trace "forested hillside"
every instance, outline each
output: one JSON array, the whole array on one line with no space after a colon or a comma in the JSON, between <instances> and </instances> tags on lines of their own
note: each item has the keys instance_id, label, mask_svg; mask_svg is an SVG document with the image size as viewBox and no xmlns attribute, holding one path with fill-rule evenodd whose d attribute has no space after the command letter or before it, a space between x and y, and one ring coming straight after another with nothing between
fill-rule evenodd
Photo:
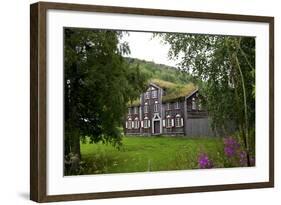
<instances>
[{"instance_id":1,"label":"forested hillside","mask_svg":"<svg viewBox=\"0 0 281 205\"><path fill-rule=\"evenodd\" d=\"M138 68L140 73L144 75L148 80L153 79L159 79L164 81L168 81L177 84L184 84L192 82L192 77L188 74L185 72L183 72L174 67L166 66L168 65L159 64L153 63L155 62L148 61L132 58L126 58L129 63L129 64L132 69L136 69Z\"/></svg>"}]
</instances>

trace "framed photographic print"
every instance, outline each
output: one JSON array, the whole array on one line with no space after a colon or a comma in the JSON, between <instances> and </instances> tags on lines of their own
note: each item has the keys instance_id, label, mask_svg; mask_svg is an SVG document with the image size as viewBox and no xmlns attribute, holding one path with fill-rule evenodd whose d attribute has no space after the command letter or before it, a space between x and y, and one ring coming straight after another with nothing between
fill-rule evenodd
<instances>
[{"instance_id":1,"label":"framed photographic print","mask_svg":"<svg viewBox=\"0 0 281 205\"><path fill-rule=\"evenodd\" d=\"M32 201L43 202L168 194L274 187L274 18L270 17L151 9L40 2L31 5L30 28L31 95L30 114L31 123L30 158L30 195Z\"/></svg>"}]
</instances>

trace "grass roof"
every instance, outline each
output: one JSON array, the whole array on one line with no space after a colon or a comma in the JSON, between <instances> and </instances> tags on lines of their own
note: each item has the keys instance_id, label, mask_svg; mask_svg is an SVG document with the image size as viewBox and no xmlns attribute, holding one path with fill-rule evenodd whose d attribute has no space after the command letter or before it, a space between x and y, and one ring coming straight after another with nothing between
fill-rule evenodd
<instances>
[{"instance_id":1,"label":"grass roof","mask_svg":"<svg viewBox=\"0 0 281 205\"><path fill-rule=\"evenodd\" d=\"M199 88L192 83L184 84L178 84L162 80L158 79L153 79L148 82L151 83L152 83L162 88L165 92L165 94L162 99L163 102L170 102L180 98L185 97L189 95L198 89ZM130 107L139 106L140 104L140 100L139 98L137 99L132 101L128 103L129 108Z\"/></svg>"},{"instance_id":2,"label":"grass roof","mask_svg":"<svg viewBox=\"0 0 281 205\"><path fill-rule=\"evenodd\" d=\"M163 89L168 89L176 86L177 84L167 81L166 81L159 79L151 79L149 82L154 84L162 88Z\"/></svg>"},{"instance_id":3,"label":"grass roof","mask_svg":"<svg viewBox=\"0 0 281 205\"><path fill-rule=\"evenodd\" d=\"M165 90L165 94L163 97L163 102L173 101L173 100L184 97L189 95L193 92L199 88L192 83L184 84L177 84L170 82L158 79L152 79L150 82L160 87Z\"/></svg>"}]
</instances>

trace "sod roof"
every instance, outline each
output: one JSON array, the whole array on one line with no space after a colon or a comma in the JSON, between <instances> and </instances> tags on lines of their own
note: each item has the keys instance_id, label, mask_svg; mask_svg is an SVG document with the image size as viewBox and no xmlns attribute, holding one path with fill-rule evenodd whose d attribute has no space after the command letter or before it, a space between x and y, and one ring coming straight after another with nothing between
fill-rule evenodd
<instances>
[{"instance_id":1,"label":"sod roof","mask_svg":"<svg viewBox=\"0 0 281 205\"><path fill-rule=\"evenodd\" d=\"M199 88L192 83L184 84L177 84L170 82L157 79L152 79L150 83L152 83L160 87L165 90L165 95L163 96L162 101L165 102L173 101L180 98L188 96L198 89Z\"/></svg>"},{"instance_id":2,"label":"sod roof","mask_svg":"<svg viewBox=\"0 0 281 205\"><path fill-rule=\"evenodd\" d=\"M157 86L162 88L164 90L165 94L162 99L163 102L171 102L176 100L177 99L182 98L188 96L194 92L198 89L198 87L192 83L184 84L178 84L162 80L158 79L151 79L149 82L149 84L153 84ZM136 106L140 105L140 99L136 99L128 104L130 106Z\"/></svg>"}]
</instances>

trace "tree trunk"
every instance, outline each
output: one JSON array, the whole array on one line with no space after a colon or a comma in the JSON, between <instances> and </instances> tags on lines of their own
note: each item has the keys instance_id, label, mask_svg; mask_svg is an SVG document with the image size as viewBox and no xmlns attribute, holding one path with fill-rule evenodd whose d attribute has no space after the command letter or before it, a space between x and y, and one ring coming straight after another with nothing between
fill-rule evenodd
<instances>
[{"instance_id":1,"label":"tree trunk","mask_svg":"<svg viewBox=\"0 0 281 205\"><path fill-rule=\"evenodd\" d=\"M71 149L70 142L68 134L65 133L64 140L64 156L68 156L71 151L70 152Z\"/></svg>"}]
</instances>

